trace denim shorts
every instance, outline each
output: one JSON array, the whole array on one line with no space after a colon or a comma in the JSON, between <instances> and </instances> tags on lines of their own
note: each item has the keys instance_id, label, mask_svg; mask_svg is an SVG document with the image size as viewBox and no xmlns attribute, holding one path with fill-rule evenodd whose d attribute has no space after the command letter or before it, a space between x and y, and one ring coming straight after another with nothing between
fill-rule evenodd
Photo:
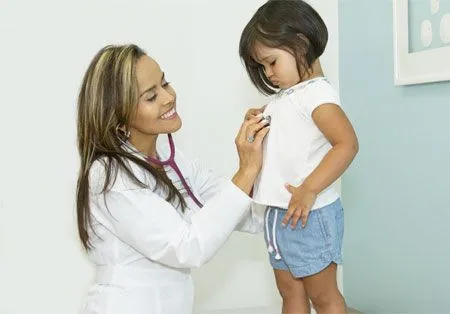
<instances>
[{"instance_id":1,"label":"denim shorts","mask_svg":"<svg viewBox=\"0 0 450 314\"><path fill-rule=\"evenodd\" d=\"M275 207L268 207L266 211L265 228L265 237L271 265L274 269L285 270L289 271L295 278L300 278L312 275L320 272L333 262L337 264L342 264L342 247L344 228L344 213L340 198L332 203L321 208L316 209L310 212L305 228L301 228L301 221L299 221L296 228L292 229L290 223L284 227L281 224L287 210Z\"/></svg>"}]
</instances>

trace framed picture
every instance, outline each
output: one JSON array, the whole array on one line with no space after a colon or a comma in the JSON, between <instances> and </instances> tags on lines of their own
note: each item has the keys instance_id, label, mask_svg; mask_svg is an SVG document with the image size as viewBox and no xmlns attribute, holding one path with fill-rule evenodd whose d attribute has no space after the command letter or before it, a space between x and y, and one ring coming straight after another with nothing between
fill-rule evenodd
<instances>
[{"instance_id":1,"label":"framed picture","mask_svg":"<svg viewBox=\"0 0 450 314\"><path fill-rule=\"evenodd\" d=\"M394 47L395 85L406 85L450 80L450 0L393 0L394 34Z\"/></svg>"}]
</instances>

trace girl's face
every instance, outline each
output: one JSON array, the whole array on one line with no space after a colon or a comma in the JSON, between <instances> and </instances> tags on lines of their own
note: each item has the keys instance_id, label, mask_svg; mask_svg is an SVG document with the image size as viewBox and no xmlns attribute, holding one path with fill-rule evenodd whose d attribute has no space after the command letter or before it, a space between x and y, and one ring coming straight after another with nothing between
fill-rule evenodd
<instances>
[{"instance_id":1,"label":"girl's face","mask_svg":"<svg viewBox=\"0 0 450 314\"><path fill-rule=\"evenodd\" d=\"M297 84L300 82L300 76L297 69L297 63L295 58L292 54L285 50L281 49L268 47L258 43L254 47L255 56L254 54L255 61L263 66L265 75L272 83L274 85L282 89L285 89Z\"/></svg>"},{"instance_id":2,"label":"girl's face","mask_svg":"<svg viewBox=\"0 0 450 314\"><path fill-rule=\"evenodd\" d=\"M164 75L156 61L145 55L138 60L136 67L136 73L140 95L136 115L131 124L131 137L137 138L152 137L164 133L171 133L177 131L181 126L182 122L176 111L176 93L166 80Z\"/></svg>"}]
</instances>

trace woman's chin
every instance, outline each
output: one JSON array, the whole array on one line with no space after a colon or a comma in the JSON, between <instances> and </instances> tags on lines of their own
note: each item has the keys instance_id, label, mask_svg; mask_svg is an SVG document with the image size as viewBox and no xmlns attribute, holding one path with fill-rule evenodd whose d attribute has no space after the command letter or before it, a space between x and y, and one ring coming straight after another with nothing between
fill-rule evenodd
<instances>
[{"instance_id":1,"label":"woman's chin","mask_svg":"<svg viewBox=\"0 0 450 314\"><path fill-rule=\"evenodd\" d=\"M160 133L174 133L179 130L182 126L182 121L180 117L178 115L175 119L171 120L167 120L164 122L168 123L168 124L163 132ZM169 124L170 122L170 126Z\"/></svg>"},{"instance_id":2,"label":"woman's chin","mask_svg":"<svg viewBox=\"0 0 450 314\"><path fill-rule=\"evenodd\" d=\"M177 120L177 125L173 130L173 131L169 133L173 133L179 130L182 126L182 121L179 117Z\"/></svg>"}]
</instances>

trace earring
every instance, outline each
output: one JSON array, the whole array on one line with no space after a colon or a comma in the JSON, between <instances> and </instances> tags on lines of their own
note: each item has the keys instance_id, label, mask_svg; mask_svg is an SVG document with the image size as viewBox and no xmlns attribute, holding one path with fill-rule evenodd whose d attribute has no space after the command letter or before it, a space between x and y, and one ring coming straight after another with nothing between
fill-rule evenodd
<instances>
[{"instance_id":1,"label":"earring","mask_svg":"<svg viewBox=\"0 0 450 314\"><path fill-rule=\"evenodd\" d=\"M116 133L116 135L120 138L125 140L126 142L129 139L130 135L130 131L128 130L126 130L125 126L117 125L115 129Z\"/></svg>"}]
</instances>

